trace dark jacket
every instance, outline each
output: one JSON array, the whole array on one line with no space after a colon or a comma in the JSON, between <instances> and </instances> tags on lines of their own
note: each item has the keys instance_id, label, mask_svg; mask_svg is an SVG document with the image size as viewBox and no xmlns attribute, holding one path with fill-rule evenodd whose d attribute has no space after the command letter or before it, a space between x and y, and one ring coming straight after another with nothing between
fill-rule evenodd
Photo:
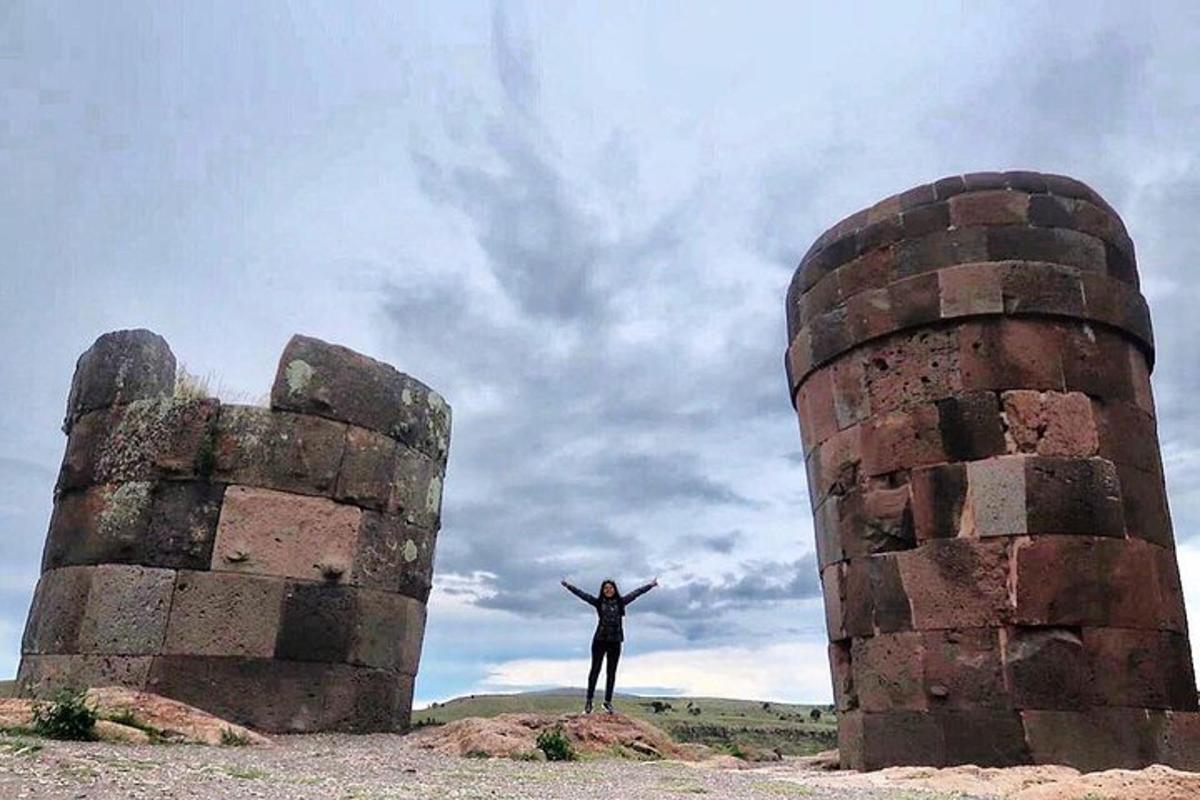
<instances>
[{"instance_id":1,"label":"dark jacket","mask_svg":"<svg viewBox=\"0 0 1200 800\"><path fill-rule=\"evenodd\" d=\"M607 598L594 596L568 583L564 583L566 588L582 600L597 609L598 623L593 639L597 641L616 642L623 642L623 626L624 606L631 602L654 587L653 583L647 584L619 597Z\"/></svg>"}]
</instances>

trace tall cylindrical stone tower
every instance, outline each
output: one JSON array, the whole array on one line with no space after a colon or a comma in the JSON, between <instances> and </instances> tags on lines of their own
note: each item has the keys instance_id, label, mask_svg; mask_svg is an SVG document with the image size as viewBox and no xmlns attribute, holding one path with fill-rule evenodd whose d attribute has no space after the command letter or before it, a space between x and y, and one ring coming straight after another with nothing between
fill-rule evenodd
<instances>
[{"instance_id":1,"label":"tall cylindrical stone tower","mask_svg":"<svg viewBox=\"0 0 1200 800\"><path fill-rule=\"evenodd\" d=\"M958 175L903 192L847 218L821 236L800 263L787 296L789 390L800 421L824 595L843 765L871 769L889 765L1065 763L1088 769L1164 763L1200 768L1200 717L1149 382L1154 352L1148 309L1138 287L1133 245L1117 213L1090 188L1070 178L1026 172Z\"/></svg>"},{"instance_id":2,"label":"tall cylindrical stone tower","mask_svg":"<svg viewBox=\"0 0 1200 800\"><path fill-rule=\"evenodd\" d=\"M18 690L37 697L67 686L126 685L174 698L262 730L278 732L326 730L383 731L407 728L423 635L448 448L450 410L435 391L387 365L317 339L295 336L283 353L268 407L223 404L192 391L176 391L176 360L163 338L144 330L106 333L78 360L64 427L69 436L39 579L23 640Z\"/></svg>"}]
</instances>

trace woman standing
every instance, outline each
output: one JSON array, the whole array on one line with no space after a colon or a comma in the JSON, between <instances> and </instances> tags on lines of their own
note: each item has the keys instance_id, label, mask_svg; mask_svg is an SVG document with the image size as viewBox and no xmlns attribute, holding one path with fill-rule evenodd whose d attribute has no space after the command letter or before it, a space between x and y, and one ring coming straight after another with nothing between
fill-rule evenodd
<instances>
[{"instance_id":1,"label":"woman standing","mask_svg":"<svg viewBox=\"0 0 1200 800\"><path fill-rule=\"evenodd\" d=\"M656 579L622 597L613 579L606 579L602 582L598 597L589 594L572 585L564 579L562 585L582 600L595 607L598 615L598 622L591 645L591 664L588 679L585 713L592 713L594 693L602 659L606 659L606 683L604 709L609 713L613 713L612 699L617 666L623 640L623 620L626 605L659 584Z\"/></svg>"}]
</instances>

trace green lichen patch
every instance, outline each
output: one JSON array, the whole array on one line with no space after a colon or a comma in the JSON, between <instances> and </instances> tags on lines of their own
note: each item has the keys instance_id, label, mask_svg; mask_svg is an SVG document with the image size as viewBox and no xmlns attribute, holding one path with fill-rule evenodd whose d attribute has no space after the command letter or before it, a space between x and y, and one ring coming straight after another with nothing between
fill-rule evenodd
<instances>
[{"instance_id":1,"label":"green lichen patch","mask_svg":"<svg viewBox=\"0 0 1200 800\"><path fill-rule=\"evenodd\" d=\"M294 359L288 363L285 369L285 375L289 393L294 395L304 393L311 382L315 372L314 368L303 359Z\"/></svg>"}]
</instances>

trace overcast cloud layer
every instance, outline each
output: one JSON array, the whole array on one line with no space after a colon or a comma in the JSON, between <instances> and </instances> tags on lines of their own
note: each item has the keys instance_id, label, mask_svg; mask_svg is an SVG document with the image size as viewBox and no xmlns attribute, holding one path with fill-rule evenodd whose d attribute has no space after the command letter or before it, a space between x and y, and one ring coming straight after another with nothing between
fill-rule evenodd
<instances>
[{"instance_id":1,"label":"overcast cloud layer","mask_svg":"<svg viewBox=\"0 0 1200 800\"><path fill-rule=\"evenodd\" d=\"M800 255L827 225L895 191L961 171L1021 168L1067 173L1092 184L1121 212L1134 238L1160 350L1154 378L1169 489L1193 620L1200 617L1200 372L1197 368L1200 163L1194 124L1200 116L1200 9L1193 4L888 4L845 11L765 4L568 4L514 5L344 3L319 11L265 3L84 5L0 4L0 339L0 677L15 670L64 441L57 428L76 356L106 329L147 326L163 334L192 372L212 373L227 399L262 397L290 333L317 335L386 360L440 389L455 407L455 426L419 698L578 682L591 624L588 611L557 585L565 575L589 589L610 574L627 588L658 575L663 584L634 607L623 676L625 687L812 700L828 698L823 622L798 434L782 375L784 287Z\"/></svg>"}]
</instances>

